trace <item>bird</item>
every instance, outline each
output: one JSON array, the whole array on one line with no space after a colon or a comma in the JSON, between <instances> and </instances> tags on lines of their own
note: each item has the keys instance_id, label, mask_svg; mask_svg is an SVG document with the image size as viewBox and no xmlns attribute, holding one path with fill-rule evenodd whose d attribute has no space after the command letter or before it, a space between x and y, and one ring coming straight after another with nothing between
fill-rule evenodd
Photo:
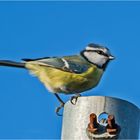
<instances>
[{"instance_id":1,"label":"bird","mask_svg":"<svg viewBox=\"0 0 140 140\"><path fill-rule=\"evenodd\" d=\"M23 58L21 62L17 62L9 60L0 60L0 66L7 66L19 68L23 68L29 70L33 75L37 76L39 80L43 83L48 90L49 92L53 93L60 103L60 106L57 107L55 111L57 115L60 115L59 112L64 106L65 105L64 101L60 98L59 94L61 93L67 95L74 94L74 96L72 96L70 100L72 104L76 104L78 97L81 96L81 93L96 87L101 79L101 78L107 67L110 60L114 60L115 57L111 54L109 49L108 48L98 44L93 43L89 43L79 54L74 55L58 57L46 57L34 59Z\"/></svg>"}]
</instances>

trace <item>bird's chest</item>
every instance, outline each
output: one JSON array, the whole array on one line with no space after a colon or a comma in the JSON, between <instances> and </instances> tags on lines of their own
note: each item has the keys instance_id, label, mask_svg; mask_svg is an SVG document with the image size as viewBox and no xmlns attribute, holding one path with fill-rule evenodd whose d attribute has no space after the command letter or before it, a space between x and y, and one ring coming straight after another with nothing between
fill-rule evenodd
<instances>
[{"instance_id":1,"label":"bird's chest","mask_svg":"<svg viewBox=\"0 0 140 140\"><path fill-rule=\"evenodd\" d=\"M94 67L90 67L92 68L89 68L86 72L81 74L77 74L65 75L65 78L61 81L63 81L60 86L61 87L61 91L59 92L70 93L80 93L95 87L99 82L102 75L103 71Z\"/></svg>"},{"instance_id":2,"label":"bird's chest","mask_svg":"<svg viewBox=\"0 0 140 140\"><path fill-rule=\"evenodd\" d=\"M39 78L41 82L43 82L45 86L46 86L48 90L52 92L63 93L79 93L85 91L94 87L97 85L101 77L102 73L102 71L96 67L91 67L86 71L83 73L79 74L62 71L58 69L56 69L49 67L43 67L37 66L40 67L36 70L33 70L34 74Z\"/></svg>"},{"instance_id":3,"label":"bird's chest","mask_svg":"<svg viewBox=\"0 0 140 140\"><path fill-rule=\"evenodd\" d=\"M84 91L95 87L96 87L100 80L102 76L103 72L103 70L96 68L98 67L94 68L96 67L91 67L84 75L83 73L83 77L87 80L84 81L80 87L82 88L80 89Z\"/></svg>"}]
</instances>

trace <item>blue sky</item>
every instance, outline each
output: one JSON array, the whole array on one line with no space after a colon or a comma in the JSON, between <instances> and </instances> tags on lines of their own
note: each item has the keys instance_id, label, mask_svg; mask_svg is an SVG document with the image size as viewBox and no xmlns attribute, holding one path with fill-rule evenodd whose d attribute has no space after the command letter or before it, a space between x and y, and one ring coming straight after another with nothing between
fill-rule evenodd
<instances>
[{"instance_id":1,"label":"blue sky","mask_svg":"<svg viewBox=\"0 0 140 140\"><path fill-rule=\"evenodd\" d=\"M76 54L86 46L90 42L98 43L106 46L111 49L112 54L116 56L116 60L110 63L98 87L83 94L83 96L96 95L103 95L121 98L129 101L140 107L140 90L139 86L140 80L140 66L139 62L140 58L140 17L139 19L140 11L140 2L0 2L0 59L7 59L19 61L22 58L32 58L48 56L60 56ZM36 138L59 139L61 135L61 129L62 117L57 117L54 111L59 104L54 96L46 90L44 86L39 82L37 78L30 76L26 70L0 67L0 138ZM66 101L71 97L62 95L60 96Z\"/></svg>"}]
</instances>

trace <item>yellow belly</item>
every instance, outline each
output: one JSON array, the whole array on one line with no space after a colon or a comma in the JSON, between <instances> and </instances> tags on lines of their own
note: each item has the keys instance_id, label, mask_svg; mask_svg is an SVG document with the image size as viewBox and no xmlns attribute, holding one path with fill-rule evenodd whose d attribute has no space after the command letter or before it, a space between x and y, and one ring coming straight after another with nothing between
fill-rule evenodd
<instances>
[{"instance_id":1,"label":"yellow belly","mask_svg":"<svg viewBox=\"0 0 140 140\"><path fill-rule=\"evenodd\" d=\"M80 93L87 90L92 88L96 86L98 83L102 75L103 71L95 66L90 67L87 71L81 74L77 74L63 71L51 67L41 66L34 64L27 63L26 66L31 72L39 78L41 82L45 85L48 90L54 93L65 93L69 94L74 93Z\"/></svg>"}]
</instances>

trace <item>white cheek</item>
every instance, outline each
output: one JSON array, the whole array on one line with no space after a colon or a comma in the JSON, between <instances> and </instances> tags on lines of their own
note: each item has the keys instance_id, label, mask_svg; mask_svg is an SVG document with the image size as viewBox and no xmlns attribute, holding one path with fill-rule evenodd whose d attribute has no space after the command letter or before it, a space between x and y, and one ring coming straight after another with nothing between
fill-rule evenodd
<instances>
[{"instance_id":1,"label":"white cheek","mask_svg":"<svg viewBox=\"0 0 140 140\"><path fill-rule=\"evenodd\" d=\"M97 54L99 53L89 52L85 52L85 55L89 61L100 66L102 66L105 62L106 64L107 59L108 58L102 55Z\"/></svg>"},{"instance_id":2,"label":"white cheek","mask_svg":"<svg viewBox=\"0 0 140 140\"><path fill-rule=\"evenodd\" d=\"M103 56L98 56L97 58L96 56L95 63L101 66L108 60Z\"/></svg>"}]
</instances>

